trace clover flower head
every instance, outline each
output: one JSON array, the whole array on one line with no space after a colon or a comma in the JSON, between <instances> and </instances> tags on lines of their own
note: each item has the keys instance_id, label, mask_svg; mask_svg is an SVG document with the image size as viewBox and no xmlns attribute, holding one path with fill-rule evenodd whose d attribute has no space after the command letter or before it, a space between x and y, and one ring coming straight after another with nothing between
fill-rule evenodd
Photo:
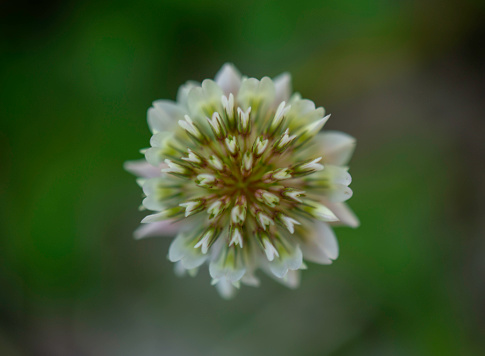
<instances>
[{"instance_id":1,"label":"clover flower head","mask_svg":"<svg viewBox=\"0 0 485 356\"><path fill-rule=\"evenodd\" d=\"M179 274L187 273L194 275L203 264L207 263L213 282L223 297L230 298L241 283L254 286L260 283L255 273L258 268L293 289L299 282L299 270L307 268L302 259L322 264L329 264L338 257L338 245L331 225L340 224L356 227L359 221L344 202L353 195L349 186L351 179L346 165L354 150L355 140L345 133L321 130L330 116L325 114L325 110L296 93L291 96L291 77L285 73L273 79L264 76L261 80L243 77L233 65L225 64L213 80L206 79L200 84L190 82L180 88L176 101L156 100L148 111L148 124L153 135L150 141L151 147L143 151L146 159L126 162L125 168L139 177L138 181L144 192L143 208L154 212L142 220L142 226L134 233L137 238L161 235L177 235L169 248L168 258L176 264L175 270Z\"/></svg>"}]
</instances>

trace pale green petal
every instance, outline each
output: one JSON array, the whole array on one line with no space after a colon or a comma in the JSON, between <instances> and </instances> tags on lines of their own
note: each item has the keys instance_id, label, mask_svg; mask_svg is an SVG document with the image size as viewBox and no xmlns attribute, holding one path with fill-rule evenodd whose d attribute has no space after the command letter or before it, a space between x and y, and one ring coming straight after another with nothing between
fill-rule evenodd
<instances>
[{"instance_id":1,"label":"pale green petal","mask_svg":"<svg viewBox=\"0 0 485 356\"><path fill-rule=\"evenodd\" d=\"M254 115L259 112L263 112L273 105L275 94L275 87L273 81L267 77L263 77L260 81L254 78L247 78L243 80L237 96L237 100L241 107L245 110L251 107L251 113Z\"/></svg>"},{"instance_id":2,"label":"pale green petal","mask_svg":"<svg viewBox=\"0 0 485 356\"><path fill-rule=\"evenodd\" d=\"M206 117L212 117L213 111L221 112L222 106L221 99L223 92L221 88L212 80L207 79L202 82L201 87L194 87L190 89L187 98L187 102L189 110L189 116L195 122L204 126L207 126L206 122Z\"/></svg>"}]
</instances>

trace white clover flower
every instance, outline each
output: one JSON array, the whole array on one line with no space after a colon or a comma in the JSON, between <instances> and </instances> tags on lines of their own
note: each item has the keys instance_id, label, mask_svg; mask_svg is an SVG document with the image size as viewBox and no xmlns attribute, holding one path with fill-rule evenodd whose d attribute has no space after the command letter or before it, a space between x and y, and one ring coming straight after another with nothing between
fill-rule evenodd
<instances>
[{"instance_id":1,"label":"white clover flower","mask_svg":"<svg viewBox=\"0 0 485 356\"><path fill-rule=\"evenodd\" d=\"M259 268L282 283L292 288L298 287L300 270L306 268L303 259L322 264L329 264L338 257L338 244L330 225L339 224L355 227L359 225L358 220L344 202L353 195L349 186L351 179L346 166L354 150L355 140L342 132L320 131L329 117L322 107L316 108L313 102L291 93L291 77L287 74L282 74L273 80L267 77L260 79L242 77L233 65L225 64L213 80L204 80L201 84L189 83L180 88L176 102L165 100L155 101L148 111L148 124L153 135L150 141L151 147L143 151L146 159L126 163L125 168L136 175L146 197L143 201L143 207L154 212L143 219L144 224L135 233L136 238L177 234L169 249L168 259L176 263L176 273L195 275L200 266L207 262L213 282L223 297L231 297L241 283L254 286L260 283L254 272Z\"/></svg>"}]
</instances>

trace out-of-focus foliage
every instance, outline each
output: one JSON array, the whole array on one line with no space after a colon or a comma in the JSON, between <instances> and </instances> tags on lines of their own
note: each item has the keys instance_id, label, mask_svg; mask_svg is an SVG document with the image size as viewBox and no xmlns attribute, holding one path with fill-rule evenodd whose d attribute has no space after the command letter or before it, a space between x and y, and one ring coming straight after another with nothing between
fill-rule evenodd
<instances>
[{"instance_id":1,"label":"out-of-focus foliage","mask_svg":"<svg viewBox=\"0 0 485 356\"><path fill-rule=\"evenodd\" d=\"M8 2L0 5L0 355L9 355L387 355L483 355L485 246L483 201L485 197L483 95L484 91L484 7L482 1L192 1ZM358 146L351 164L354 195L350 203L363 222L358 230L339 228L340 258L331 266L314 266L304 273L302 286L294 292L268 280L260 289L244 288L234 301L224 302L208 284L207 274L186 281L176 278L166 257L169 239L132 240L132 233L143 215L134 208L142 199L132 176L122 170L122 161L139 158L138 149L148 144L149 134L145 119L146 110L154 99L175 97L178 86L187 80L211 77L226 60L235 63L243 72L258 77L291 71L295 89L333 114L326 128L345 130L357 138Z\"/></svg>"}]
</instances>

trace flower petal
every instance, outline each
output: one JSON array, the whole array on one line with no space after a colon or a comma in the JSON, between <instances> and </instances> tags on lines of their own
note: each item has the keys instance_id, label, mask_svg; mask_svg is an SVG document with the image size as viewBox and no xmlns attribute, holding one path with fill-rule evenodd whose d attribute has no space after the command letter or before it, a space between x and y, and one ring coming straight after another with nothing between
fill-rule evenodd
<instances>
[{"instance_id":1,"label":"flower petal","mask_svg":"<svg viewBox=\"0 0 485 356\"><path fill-rule=\"evenodd\" d=\"M177 103L186 110L188 110L187 100L188 96L188 94L192 88L201 86L200 83L193 81L188 81L188 82L181 86L179 88L177 95Z\"/></svg>"},{"instance_id":2,"label":"flower petal","mask_svg":"<svg viewBox=\"0 0 485 356\"><path fill-rule=\"evenodd\" d=\"M318 134L315 139L318 151L323 157L323 162L328 164L337 165L346 165L350 159L355 149L356 141L352 136L338 131L327 131Z\"/></svg>"},{"instance_id":3,"label":"flower petal","mask_svg":"<svg viewBox=\"0 0 485 356\"><path fill-rule=\"evenodd\" d=\"M275 87L275 106L277 106L283 101L287 102L289 101L292 89L291 80L291 75L288 73L282 73L273 79Z\"/></svg>"},{"instance_id":4,"label":"flower petal","mask_svg":"<svg viewBox=\"0 0 485 356\"><path fill-rule=\"evenodd\" d=\"M178 120L182 120L186 112L183 108L176 103L172 101L166 100L160 100L153 102L152 107L148 109L147 116L148 124L150 129L152 133L167 131L171 131L177 124Z\"/></svg>"},{"instance_id":5,"label":"flower petal","mask_svg":"<svg viewBox=\"0 0 485 356\"><path fill-rule=\"evenodd\" d=\"M187 102L190 114L189 115L192 120L197 123L207 127L207 120L205 119L209 113L216 111L220 112L222 108L221 98L223 94L223 92L219 85L211 80L207 79L202 82L201 87L192 87L188 93Z\"/></svg>"},{"instance_id":6,"label":"flower petal","mask_svg":"<svg viewBox=\"0 0 485 356\"><path fill-rule=\"evenodd\" d=\"M129 172L139 177L147 178L151 178L160 176L160 168L152 165L144 159L139 160L131 161L126 161L124 164L124 169Z\"/></svg>"},{"instance_id":7,"label":"flower petal","mask_svg":"<svg viewBox=\"0 0 485 356\"><path fill-rule=\"evenodd\" d=\"M215 78L215 82L217 83L227 97L231 93L236 96L241 84L241 74L233 64L227 63L222 66L222 67L216 75Z\"/></svg>"},{"instance_id":8,"label":"flower petal","mask_svg":"<svg viewBox=\"0 0 485 356\"><path fill-rule=\"evenodd\" d=\"M360 225L360 221L350 208L349 208L347 204L338 202L333 202L325 201L324 203L337 217L342 224L352 227L356 228Z\"/></svg>"},{"instance_id":9,"label":"flower petal","mask_svg":"<svg viewBox=\"0 0 485 356\"><path fill-rule=\"evenodd\" d=\"M288 249L284 249L282 248L278 250L279 256L275 258L269 262L269 268L272 273L277 277L282 278L288 273L288 270L296 270L300 268L303 261L303 257L301 249L297 244Z\"/></svg>"},{"instance_id":10,"label":"flower petal","mask_svg":"<svg viewBox=\"0 0 485 356\"><path fill-rule=\"evenodd\" d=\"M135 239L140 239L148 237L156 237L160 236L162 237L173 236L177 233L180 228L180 224L174 223L174 220L167 220L146 224L142 224L135 230L134 235Z\"/></svg>"},{"instance_id":11,"label":"flower petal","mask_svg":"<svg viewBox=\"0 0 485 356\"><path fill-rule=\"evenodd\" d=\"M175 262L180 261L185 269L192 269L197 267L203 264L207 260L208 256L207 254L202 254L199 249L194 248L195 242L194 237L186 233L180 233L174 240L171 244L169 249L169 253L168 257L171 262Z\"/></svg>"},{"instance_id":12,"label":"flower petal","mask_svg":"<svg viewBox=\"0 0 485 356\"><path fill-rule=\"evenodd\" d=\"M334 232L328 224L324 222L317 221L315 224L314 229L310 230L308 234L304 237L301 246L305 259L309 261L321 264L331 264L338 256L339 252L338 243Z\"/></svg>"},{"instance_id":13,"label":"flower petal","mask_svg":"<svg viewBox=\"0 0 485 356\"><path fill-rule=\"evenodd\" d=\"M298 288L299 287L301 278L301 274L300 270L289 270L285 277L281 279L279 279L279 281L288 287L292 289Z\"/></svg>"},{"instance_id":14,"label":"flower petal","mask_svg":"<svg viewBox=\"0 0 485 356\"><path fill-rule=\"evenodd\" d=\"M217 290L221 296L225 299L230 299L234 297L236 293L236 289L232 283L228 280L225 278L221 278L223 279L218 280L215 285Z\"/></svg>"},{"instance_id":15,"label":"flower petal","mask_svg":"<svg viewBox=\"0 0 485 356\"><path fill-rule=\"evenodd\" d=\"M301 249L305 260L316 263L325 265L333 263L332 261L321 247L316 244L315 241L306 241L301 244Z\"/></svg>"},{"instance_id":16,"label":"flower petal","mask_svg":"<svg viewBox=\"0 0 485 356\"><path fill-rule=\"evenodd\" d=\"M246 271L242 258L242 251L237 249L234 247L231 248L223 247L218 255L218 257L212 261L209 266L209 271L212 278L216 280L220 279L225 278L231 282L236 282L242 278Z\"/></svg>"},{"instance_id":17,"label":"flower petal","mask_svg":"<svg viewBox=\"0 0 485 356\"><path fill-rule=\"evenodd\" d=\"M332 228L326 223L320 222L316 222L317 232L317 244L322 247L324 251L330 259L334 260L338 258L339 252L339 248L337 240L334 232Z\"/></svg>"},{"instance_id":18,"label":"flower petal","mask_svg":"<svg viewBox=\"0 0 485 356\"><path fill-rule=\"evenodd\" d=\"M251 106L253 114L259 110L265 111L273 104L275 96L275 89L273 81L267 77L263 77L260 81L254 78L249 78L243 79L240 89L237 96L237 100L242 109L246 110Z\"/></svg>"}]
</instances>

